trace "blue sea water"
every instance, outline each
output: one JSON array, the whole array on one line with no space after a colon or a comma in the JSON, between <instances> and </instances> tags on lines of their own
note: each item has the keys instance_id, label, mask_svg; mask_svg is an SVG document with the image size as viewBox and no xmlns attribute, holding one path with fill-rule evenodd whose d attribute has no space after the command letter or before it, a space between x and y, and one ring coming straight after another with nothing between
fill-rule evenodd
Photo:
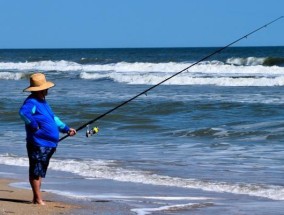
<instances>
[{"instance_id":1,"label":"blue sea water","mask_svg":"<svg viewBox=\"0 0 284 215\"><path fill-rule=\"evenodd\" d=\"M232 47L197 65L107 115L90 126L99 126L99 133L86 139L84 128L74 137L69 137L60 142L56 153L51 161L49 170L42 189L90 204L97 199L104 199L128 204L133 214L282 214L284 195L284 108L284 47ZM0 50L0 176L21 179L13 186L29 187L27 174L28 162L26 154L24 125L18 115L18 109L28 94L21 91L29 85L29 75L36 71L44 72L49 80L53 81L57 86L49 90L47 100L60 119L76 129L86 122L97 117L213 52L216 48L162 48L160 49L70 49Z\"/></svg>"}]
</instances>

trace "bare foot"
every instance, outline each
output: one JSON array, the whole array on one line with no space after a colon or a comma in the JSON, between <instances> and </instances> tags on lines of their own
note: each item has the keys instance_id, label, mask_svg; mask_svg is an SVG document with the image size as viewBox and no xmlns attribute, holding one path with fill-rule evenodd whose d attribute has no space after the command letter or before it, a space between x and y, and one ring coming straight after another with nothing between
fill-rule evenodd
<instances>
[{"instance_id":1,"label":"bare foot","mask_svg":"<svg viewBox=\"0 0 284 215\"><path fill-rule=\"evenodd\" d=\"M42 200L33 200L32 202L33 204L46 205L46 203Z\"/></svg>"}]
</instances>

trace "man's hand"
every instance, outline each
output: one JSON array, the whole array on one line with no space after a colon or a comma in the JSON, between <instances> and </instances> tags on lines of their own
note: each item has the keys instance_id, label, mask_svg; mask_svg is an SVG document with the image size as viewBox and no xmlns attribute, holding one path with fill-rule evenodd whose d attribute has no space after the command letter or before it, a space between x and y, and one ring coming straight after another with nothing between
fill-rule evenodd
<instances>
[{"instance_id":1,"label":"man's hand","mask_svg":"<svg viewBox=\"0 0 284 215\"><path fill-rule=\"evenodd\" d=\"M71 127L69 131L68 132L69 137L70 136L74 136L76 134L76 130L72 128Z\"/></svg>"}]
</instances>

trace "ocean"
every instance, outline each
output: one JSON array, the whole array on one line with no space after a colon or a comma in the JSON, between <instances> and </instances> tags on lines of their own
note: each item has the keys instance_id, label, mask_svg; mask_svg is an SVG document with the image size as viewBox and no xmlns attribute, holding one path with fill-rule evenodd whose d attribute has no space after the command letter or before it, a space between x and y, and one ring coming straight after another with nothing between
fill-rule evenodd
<instances>
[{"instance_id":1,"label":"ocean","mask_svg":"<svg viewBox=\"0 0 284 215\"><path fill-rule=\"evenodd\" d=\"M75 137L69 137L60 142L56 152L51 161L47 176L43 181L43 190L58 194L73 201L79 201L89 206L97 200L111 201L128 205L132 214L144 215L149 214L275 214L283 214L284 206L284 72L284 47L231 47L198 64L154 89L112 112L90 125L99 127L99 132L91 137L86 138L86 128L79 131ZM47 100L56 115L71 127L77 128L147 89L218 49L210 48L80 49L62 49L0 50L0 177L19 179L13 186L25 188L29 188L28 177L28 163L25 145L25 135L24 124L18 114L18 110L29 93L21 91L29 85L29 76L35 72L43 72L56 86L50 89ZM80 214L93 214L92 211L81 211Z\"/></svg>"}]
</instances>

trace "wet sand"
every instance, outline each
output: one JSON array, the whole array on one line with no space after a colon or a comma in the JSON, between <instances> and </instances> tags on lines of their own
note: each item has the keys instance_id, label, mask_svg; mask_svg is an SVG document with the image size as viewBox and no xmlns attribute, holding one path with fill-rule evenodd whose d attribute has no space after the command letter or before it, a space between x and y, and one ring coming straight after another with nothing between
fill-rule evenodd
<instances>
[{"instance_id":1,"label":"wet sand","mask_svg":"<svg viewBox=\"0 0 284 215\"><path fill-rule=\"evenodd\" d=\"M9 183L13 182L13 180L5 179L0 179L0 214L3 215L9 214L9 215L13 214L28 215L47 215L54 214L52 215L63 214L72 214L72 211L81 207L78 206L61 202L54 201L51 194L43 192L42 194L46 204L45 206L37 205L31 203L32 197L32 191L10 187Z\"/></svg>"},{"instance_id":2,"label":"wet sand","mask_svg":"<svg viewBox=\"0 0 284 215\"><path fill-rule=\"evenodd\" d=\"M104 200L98 199L90 201L76 200L71 200L61 196L46 192L41 192L46 205L44 206L34 204L33 205L31 201L33 196L31 190L21 189L9 186L10 183L17 182L13 179L8 179L0 178L0 215L46 215L78 215L76 214L85 215L108 215L112 214L123 215L131 215L136 213L132 212L130 207L126 204L110 200Z\"/></svg>"}]
</instances>

